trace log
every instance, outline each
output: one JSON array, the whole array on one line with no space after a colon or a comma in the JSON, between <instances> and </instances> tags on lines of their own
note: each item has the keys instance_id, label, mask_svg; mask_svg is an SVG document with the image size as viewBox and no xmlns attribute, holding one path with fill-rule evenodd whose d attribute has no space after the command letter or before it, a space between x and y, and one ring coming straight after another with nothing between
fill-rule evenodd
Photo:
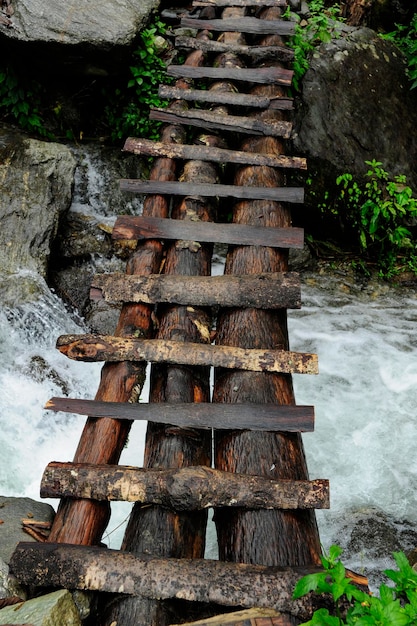
<instances>
[{"instance_id":1,"label":"log","mask_svg":"<svg viewBox=\"0 0 417 626\"><path fill-rule=\"evenodd\" d=\"M213 40L198 39L186 36L179 36L175 38L175 45L177 49L198 49L206 53L223 53L228 52L248 58L259 63L268 60L292 61L294 57L294 51L287 47L279 45L269 46L252 46L244 45L232 42L224 42Z\"/></svg>"},{"instance_id":2,"label":"log","mask_svg":"<svg viewBox=\"0 0 417 626\"><path fill-rule=\"evenodd\" d=\"M193 0L192 4L194 8L195 7L211 6L220 7L228 7L226 6L235 7L259 7L272 6L287 7L287 0Z\"/></svg>"},{"instance_id":3,"label":"log","mask_svg":"<svg viewBox=\"0 0 417 626\"><path fill-rule=\"evenodd\" d=\"M114 466L52 462L48 464L42 477L40 495L44 498L71 497L99 500L138 502L144 504L157 504L176 511L193 511L216 507L244 507L252 509L329 509L329 482L320 478L312 481L278 481L256 476L224 472L203 466L168 469L147 469L118 465Z\"/></svg>"},{"instance_id":4,"label":"log","mask_svg":"<svg viewBox=\"0 0 417 626\"><path fill-rule=\"evenodd\" d=\"M266 84L278 84L290 86L292 81L293 71L280 68L253 68L205 67L188 67L181 65L171 65L167 67L167 74L171 76L196 79L203 78L207 78L215 80L230 80Z\"/></svg>"},{"instance_id":5,"label":"log","mask_svg":"<svg viewBox=\"0 0 417 626\"><path fill-rule=\"evenodd\" d=\"M91 400L60 398L53 397L47 403L44 409L86 415L93 417L110 417L116 419L145 420L183 428L214 429L243 429L265 431L311 432L314 430L314 407L310 406L263 404L228 404L222 405L210 403L164 403L163 408L159 407L157 403L141 403L135 404L123 402L102 402Z\"/></svg>"},{"instance_id":6,"label":"log","mask_svg":"<svg viewBox=\"0 0 417 626\"><path fill-rule=\"evenodd\" d=\"M293 589L300 578L306 574L322 571L318 568L282 568L259 565L229 563L200 559L157 558L144 555L138 556L114 550L95 547L45 543L20 542L10 559L10 569L21 583L41 587L56 587L115 593L157 599L173 598L245 608L258 607L271 608L294 615L302 619L308 619L313 611L311 594L296 600L292 600Z\"/></svg>"},{"instance_id":7,"label":"log","mask_svg":"<svg viewBox=\"0 0 417 626\"><path fill-rule=\"evenodd\" d=\"M284 155L265 155L232 150L203 145L171 144L139 138L128 138L124 144L123 151L130 152L141 155L175 158L186 160L190 159L208 161L220 163L235 163L251 165L265 165L270 167L283 168L296 168L306 170L307 166L306 159L301 157L288 157ZM184 91L179 89L174 92Z\"/></svg>"},{"instance_id":8,"label":"log","mask_svg":"<svg viewBox=\"0 0 417 626\"><path fill-rule=\"evenodd\" d=\"M100 274L93 277L91 285L90 297L95 300L105 299L110 302L140 302L149 304L166 303L193 306L214 306L233 307L238 306L275 309L288 308L296 309L301 307L301 291L299 277L297 273L276 273L227 277L225 276L196 277L176 275L151 275L147 277L128 276L120 273Z\"/></svg>"},{"instance_id":9,"label":"log","mask_svg":"<svg viewBox=\"0 0 417 626\"><path fill-rule=\"evenodd\" d=\"M282 20L263 20L253 17L247 17L224 19L210 19L204 20L195 18L183 17L180 23L181 27L208 30L228 32L235 32L260 35L265 34L273 34L286 36L294 34L295 30L295 26L293 22Z\"/></svg>"},{"instance_id":10,"label":"log","mask_svg":"<svg viewBox=\"0 0 417 626\"><path fill-rule=\"evenodd\" d=\"M174 220L142 217L143 216L118 216L112 234L113 239L151 239L156 238L205 242L213 242L244 246L265 246L273 248L303 248L304 232L302 228L266 228L262 226L256 226L235 224L203 223L196 221L178 223Z\"/></svg>"},{"instance_id":11,"label":"log","mask_svg":"<svg viewBox=\"0 0 417 626\"><path fill-rule=\"evenodd\" d=\"M236 347L157 339L145 340L102 335L83 334L85 335L63 335L58 338L57 347L61 353L74 360L90 362L103 361L113 362L126 361L146 361L154 363L168 363L172 364L222 367L257 372L269 372L318 374L317 354L297 353L284 350L264 350L240 348Z\"/></svg>"},{"instance_id":12,"label":"log","mask_svg":"<svg viewBox=\"0 0 417 626\"><path fill-rule=\"evenodd\" d=\"M293 98L271 98L241 93L217 91L198 90L198 89L183 90L173 87L165 85L160 85L158 93L161 98L168 99L182 99L186 101L195 101L213 104L228 104L233 106L237 106L257 108L268 108L284 110L293 110Z\"/></svg>"},{"instance_id":13,"label":"log","mask_svg":"<svg viewBox=\"0 0 417 626\"><path fill-rule=\"evenodd\" d=\"M164 182L133 179L122 179L120 182L120 190L128 192L146 194L176 195L183 196L218 197L229 197L237 199L250 199L257 200L268 199L274 201L287 202L300 204L304 202L304 189L296 187L282 187L284 188L239 186L219 184L178 182L174 181Z\"/></svg>"},{"instance_id":14,"label":"log","mask_svg":"<svg viewBox=\"0 0 417 626\"><path fill-rule=\"evenodd\" d=\"M262 609L257 608L240 611L235 611L225 614L192 622L188 622L181 625L177 624L171 626L292 626L295 624L289 616L281 614L273 609Z\"/></svg>"},{"instance_id":15,"label":"log","mask_svg":"<svg viewBox=\"0 0 417 626\"><path fill-rule=\"evenodd\" d=\"M190 126L202 127L210 130L219 131L237 132L245 134L273 136L286 138L290 138L293 123L285 121L264 121L261 119L239 116L225 115L227 116L219 116L217 112L204 110L187 110L172 112L162 108L151 108L149 116L150 119L173 124L184 124Z\"/></svg>"}]
</instances>

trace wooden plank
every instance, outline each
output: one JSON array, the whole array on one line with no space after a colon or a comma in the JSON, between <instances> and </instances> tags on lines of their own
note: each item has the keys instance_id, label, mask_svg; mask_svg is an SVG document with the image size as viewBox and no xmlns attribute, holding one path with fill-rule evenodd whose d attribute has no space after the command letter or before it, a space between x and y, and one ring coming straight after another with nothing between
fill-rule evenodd
<instances>
[{"instance_id":1,"label":"wooden plank","mask_svg":"<svg viewBox=\"0 0 417 626\"><path fill-rule=\"evenodd\" d=\"M304 202L304 189L297 187L247 187L231 185L199 183L195 183L179 182L175 181L165 182L134 179L122 179L120 182L120 189L127 192L145 194L190 196L211 197L228 197L238 199L260 200L264 199L279 202L295 203L300 204Z\"/></svg>"},{"instance_id":2,"label":"wooden plank","mask_svg":"<svg viewBox=\"0 0 417 626\"><path fill-rule=\"evenodd\" d=\"M245 608L257 607L271 608L297 616L301 619L310 619L312 608L311 594L296 600L292 599L293 589L300 578L306 574L322 571L318 568L285 568L237 563L229 563L205 559L160 558L144 555L140 558L130 553L104 548L63 544L20 542L10 559L10 569L20 582L38 587L73 588L163 599L174 598Z\"/></svg>"},{"instance_id":3,"label":"wooden plank","mask_svg":"<svg viewBox=\"0 0 417 626\"><path fill-rule=\"evenodd\" d=\"M270 84L290 86L292 81L293 71L278 67L260 68L209 67L205 66L196 67L181 65L171 65L167 67L168 75L177 77L197 79L202 78L207 78L217 80L231 80L264 84Z\"/></svg>"},{"instance_id":4,"label":"wooden plank","mask_svg":"<svg viewBox=\"0 0 417 626\"><path fill-rule=\"evenodd\" d=\"M318 360L316 354L298 353L282 350L247 349L234 347L156 339L144 340L101 335L85 334L81 335L63 335L58 338L56 345L60 352L74 360L91 362L100 361L116 362L121 361L146 361L156 363L165 363L221 367L240 370L314 374L318 374Z\"/></svg>"},{"instance_id":5,"label":"wooden plank","mask_svg":"<svg viewBox=\"0 0 417 626\"><path fill-rule=\"evenodd\" d=\"M294 107L292 98L286 98L282 97L270 98L267 96L258 96L249 94L223 91L190 89L186 90L166 85L160 85L158 92L160 98L202 102L212 104L225 104L235 106L239 106L265 109L270 108L276 110L293 110Z\"/></svg>"},{"instance_id":6,"label":"wooden plank","mask_svg":"<svg viewBox=\"0 0 417 626\"><path fill-rule=\"evenodd\" d=\"M208 6L213 7L225 7L229 6L240 7L269 7L273 6L280 7L287 7L287 0L193 0L192 5L194 7L204 7Z\"/></svg>"},{"instance_id":7,"label":"wooden plank","mask_svg":"<svg viewBox=\"0 0 417 626\"><path fill-rule=\"evenodd\" d=\"M312 432L314 428L314 406L307 406L268 404L222 404L200 402L196 403L162 403L151 403L107 402L93 400L61 398L53 397L45 404L45 409L89 416L93 418L104 418L135 420L143 420L186 428L210 429L236 429L275 432Z\"/></svg>"},{"instance_id":8,"label":"wooden plank","mask_svg":"<svg viewBox=\"0 0 417 626\"><path fill-rule=\"evenodd\" d=\"M141 277L119 273L99 274L94 276L91 284L90 297L94 300L104 299L110 302L138 302L150 304L166 303L196 306L250 307L268 309L301 308L301 291L299 275L293 272L286 273L270 273L254 275L216 276L198 276L164 275L157 274Z\"/></svg>"},{"instance_id":9,"label":"wooden plank","mask_svg":"<svg viewBox=\"0 0 417 626\"><path fill-rule=\"evenodd\" d=\"M189 49L200 50L206 53L212 53L219 54L228 52L248 58L255 62L263 62L269 60L288 62L293 60L294 56L294 51L288 47L282 46L252 46L228 42L223 42L212 40L199 39L186 36L178 36L175 40L175 47L178 49Z\"/></svg>"},{"instance_id":10,"label":"wooden plank","mask_svg":"<svg viewBox=\"0 0 417 626\"><path fill-rule=\"evenodd\" d=\"M185 160L189 160L193 159L221 163L233 163L274 167L275 168L290 168L307 169L307 163L305 158L299 157L290 157L283 155L265 155L232 150L204 145L172 144L148 140L148 139L130 137L126 141L122 150L136 154L160 157L176 158ZM178 89L179 94L185 90Z\"/></svg>"},{"instance_id":11,"label":"wooden plank","mask_svg":"<svg viewBox=\"0 0 417 626\"><path fill-rule=\"evenodd\" d=\"M181 27L192 28L204 30L211 30L225 32L237 32L255 34L273 34L286 36L294 34L295 30L295 26L293 22L282 20L263 20L253 17L248 17L224 19L200 19L183 17L180 23Z\"/></svg>"},{"instance_id":12,"label":"wooden plank","mask_svg":"<svg viewBox=\"0 0 417 626\"><path fill-rule=\"evenodd\" d=\"M241 611L237 611L195 621L182 624L176 624L170 626L293 626L294 622L287 616L281 614L277 611L273 609L265 609L255 608Z\"/></svg>"},{"instance_id":13,"label":"wooden plank","mask_svg":"<svg viewBox=\"0 0 417 626\"><path fill-rule=\"evenodd\" d=\"M279 228L233 224L184 221L180 223L171 219L148 218L141 216L118 216L112 232L113 239L165 239L214 242L242 246L248 245L263 246L275 248L294 248L303 249L304 231L300 228Z\"/></svg>"},{"instance_id":14,"label":"wooden plank","mask_svg":"<svg viewBox=\"0 0 417 626\"><path fill-rule=\"evenodd\" d=\"M206 128L210 130L220 130L255 135L281 137L287 139L290 137L293 123L279 120L265 121L256 118L230 115L220 116L216 112L212 111L192 109L182 111L178 110L172 112L162 108L152 108L149 115L150 119L167 123L182 124Z\"/></svg>"},{"instance_id":15,"label":"wooden plank","mask_svg":"<svg viewBox=\"0 0 417 626\"><path fill-rule=\"evenodd\" d=\"M175 511L193 511L216 507L245 507L251 509L329 509L329 481L321 479L306 481L274 480L264 477L220 471L204 466L163 469L140 468L120 465L97 465L53 462L48 464L42 477L40 495L45 498L73 497L98 500L134 502L164 506Z\"/></svg>"}]
</instances>

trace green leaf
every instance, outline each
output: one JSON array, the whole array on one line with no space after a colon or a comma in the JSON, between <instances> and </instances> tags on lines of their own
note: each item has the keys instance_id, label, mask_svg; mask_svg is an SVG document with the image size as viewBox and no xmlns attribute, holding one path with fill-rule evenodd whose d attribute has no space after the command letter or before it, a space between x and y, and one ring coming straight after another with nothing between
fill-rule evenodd
<instances>
[{"instance_id":1,"label":"green leaf","mask_svg":"<svg viewBox=\"0 0 417 626\"><path fill-rule=\"evenodd\" d=\"M304 577L298 581L294 590L293 597L295 599L299 598L306 595L311 591L315 591L319 585L320 579L323 576L320 572L315 574L309 574Z\"/></svg>"}]
</instances>

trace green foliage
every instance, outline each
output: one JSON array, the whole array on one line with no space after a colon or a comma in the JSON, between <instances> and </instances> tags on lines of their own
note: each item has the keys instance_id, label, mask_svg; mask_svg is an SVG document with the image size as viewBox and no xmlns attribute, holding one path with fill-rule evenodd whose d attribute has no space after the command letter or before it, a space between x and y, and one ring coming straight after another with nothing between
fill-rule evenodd
<instances>
[{"instance_id":1,"label":"green foliage","mask_svg":"<svg viewBox=\"0 0 417 626\"><path fill-rule=\"evenodd\" d=\"M129 68L131 76L127 83L127 91L123 88L117 88L114 95L106 109L107 118L113 140L121 139L129 135L145 137L156 139L158 135L158 130L161 124L148 119L150 107L161 107L166 105L166 101L161 100L158 95L159 84L171 82L166 73L166 67L161 55L159 44L164 43L162 37L166 31L165 25L158 19L140 34L140 45L133 53L132 63Z\"/></svg>"},{"instance_id":2,"label":"green foliage","mask_svg":"<svg viewBox=\"0 0 417 626\"><path fill-rule=\"evenodd\" d=\"M339 16L340 8L337 4L327 9L324 5L324 0L312 0L309 3L309 19L295 24L295 34L288 39L288 45L294 49L294 54L293 69L294 73L293 82L294 88L299 92L302 79L309 67L309 58L314 49L322 43L328 43L333 38L339 37L339 31L337 25L337 20L342 21Z\"/></svg>"},{"instance_id":3,"label":"green foliage","mask_svg":"<svg viewBox=\"0 0 417 626\"><path fill-rule=\"evenodd\" d=\"M389 173L384 170L381 162L373 160L364 162L370 167L365 176L365 183L361 184L354 180L350 173L343 174L335 180L340 189L340 196L332 210L340 211L343 206L347 218L357 233L361 250L365 253L369 253L370 257L376 260L381 277L389 278L399 272L401 263L417 274L417 246L407 225L417 217L417 198L413 198L413 193L410 187L406 185L406 179L404 175L395 176L391 181Z\"/></svg>"},{"instance_id":4,"label":"green foliage","mask_svg":"<svg viewBox=\"0 0 417 626\"><path fill-rule=\"evenodd\" d=\"M411 89L417 88L417 13L415 13L409 25L404 25L396 24L396 29L389 33L381 35L381 37L394 43L402 51L406 58L408 67L407 70L408 76L411 82Z\"/></svg>"},{"instance_id":5,"label":"green foliage","mask_svg":"<svg viewBox=\"0 0 417 626\"><path fill-rule=\"evenodd\" d=\"M51 134L46 130L41 112L41 86L35 81L21 78L16 70L11 65L6 65L0 68L0 115L3 120L16 123L19 127L28 132L45 137L51 137Z\"/></svg>"},{"instance_id":6,"label":"green foliage","mask_svg":"<svg viewBox=\"0 0 417 626\"><path fill-rule=\"evenodd\" d=\"M316 610L309 621L305 622L305 626L409 626L417 624L417 574L410 565L404 553L400 552L393 554L398 570L385 570L384 574L394 582L394 586L381 585L379 589L379 597L370 595L356 587L346 575L346 570L340 559L343 550L338 546L331 546L328 555L323 555L321 559L324 571L319 573L307 575L297 583L293 595L294 599L302 597L312 591L321 594L329 594L334 604L334 609L331 614L329 610L324 608Z\"/></svg>"}]
</instances>

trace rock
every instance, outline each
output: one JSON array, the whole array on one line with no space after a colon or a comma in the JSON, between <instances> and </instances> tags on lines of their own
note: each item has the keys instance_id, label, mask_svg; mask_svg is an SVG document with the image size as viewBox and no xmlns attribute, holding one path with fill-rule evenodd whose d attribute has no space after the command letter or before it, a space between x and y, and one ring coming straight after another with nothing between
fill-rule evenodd
<instances>
[{"instance_id":1,"label":"rock","mask_svg":"<svg viewBox=\"0 0 417 626\"><path fill-rule=\"evenodd\" d=\"M158 0L119 0L116 5L113 1L103 1L98 4L69 2L65 0L50 0L47 5L41 0L12 0L14 13L11 19L11 26L0 25L0 38L22 42L43 42L47 44L57 44L61 47L68 46L73 50L75 45L86 44L93 50L98 49L106 51L115 46L129 46L147 20L149 15L159 4Z\"/></svg>"},{"instance_id":2,"label":"rock","mask_svg":"<svg viewBox=\"0 0 417 626\"><path fill-rule=\"evenodd\" d=\"M0 558L0 599L11 598L19 598L22 600L26 600L26 591L22 588L18 582L14 577L10 575L9 570L9 566Z\"/></svg>"},{"instance_id":3,"label":"rock","mask_svg":"<svg viewBox=\"0 0 417 626\"><path fill-rule=\"evenodd\" d=\"M27 138L23 134L7 129L0 129L0 178L2 182L0 198L0 218L2 226L0 233L0 274L7 276L17 275L23 270L46 277L52 242L56 234L61 216L69 208L75 168L75 161L69 149L63 145ZM2 287L0 291L0 300L10 300L14 297L9 288L6 293Z\"/></svg>"},{"instance_id":4,"label":"rock","mask_svg":"<svg viewBox=\"0 0 417 626\"><path fill-rule=\"evenodd\" d=\"M81 626L81 621L80 616L70 592L66 590L60 590L11 606L6 607L0 610L0 624L29 624L32 626Z\"/></svg>"},{"instance_id":5,"label":"rock","mask_svg":"<svg viewBox=\"0 0 417 626\"><path fill-rule=\"evenodd\" d=\"M363 161L375 159L383 163L383 167L393 175L405 174L410 185L417 191L417 143L415 139L415 129L417 125L417 90L410 92L410 84L405 73L405 62L399 50L391 43L383 40L372 30L366 28L350 29L346 36L321 45L311 59L310 66L303 80L302 94L297 107L293 143L297 152L307 157L309 161L309 169L323 178L324 189L340 173L349 172L355 175L363 175L368 168Z\"/></svg>"},{"instance_id":6,"label":"rock","mask_svg":"<svg viewBox=\"0 0 417 626\"><path fill-rule=\"evenodd\" d=\"M21 521L23 519L31 519L44 522L52 522L55 514L54 510L49 504L36 501L30 498L20 497L12 497L0 496L0 557L4 562L8 563L13 552L17 544L21 541L36 541L29 535L23 531Z\"/></svg>"}]
</instances>

